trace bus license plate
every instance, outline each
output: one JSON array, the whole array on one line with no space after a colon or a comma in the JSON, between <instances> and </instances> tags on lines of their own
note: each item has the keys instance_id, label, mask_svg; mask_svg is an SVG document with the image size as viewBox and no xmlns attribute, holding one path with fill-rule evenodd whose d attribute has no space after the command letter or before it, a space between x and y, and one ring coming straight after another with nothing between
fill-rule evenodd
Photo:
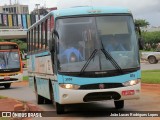
<instances>
[{"instance_id":1,"label":"bus license plate","mask_svg":"<svg viewBox=\"0 0 160 120\"><path fill-rule=\"evenodd\" d=\"M134 95L135 93L135 91L133 90L124 90L126 91L122 91L122 95L125 96L130 95Z\"/></svg>"},{"instance_id":2,"label":"bus license plate","mask_svg":"<svg viewBox=\"0 0 160 120\"><path fill-rule=\"evenodd\" d=\"M10 77L4 77L4 80L10 80Z\"/></svg>"}]
</instances>

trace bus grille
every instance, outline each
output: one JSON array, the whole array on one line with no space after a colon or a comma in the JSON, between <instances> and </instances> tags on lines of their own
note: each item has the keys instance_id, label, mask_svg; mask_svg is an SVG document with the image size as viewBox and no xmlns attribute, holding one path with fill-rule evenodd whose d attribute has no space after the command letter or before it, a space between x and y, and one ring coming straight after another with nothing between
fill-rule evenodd
<instances>
[{"instance_id":1,"label":"bus grille","mask_svg":"<svg viewBox=\"0 0 160 120\"><path fill-rule=\"evenodd\" d=\"M115 92L96 92L94 93L90 93L85 96L83 100L85 102L95 101L108 100L114 99L115 100L119 100L121 97L119 93Z\"/></svg>"},{"instance_id":2,"label":"bus grille","mask_svg":"<svg viewBox=\"0 0 160 120\"><path fill-rule=\"evenodd\" d=\"M99 87L100 83L98 84L93 84L85 85L81 85L79 89L83 90L96 89L102 89L102 88ZM103 89L118 88L119 87L125 87L120 83L103 83L104 87Z\"/></svg>"}]
</instances>

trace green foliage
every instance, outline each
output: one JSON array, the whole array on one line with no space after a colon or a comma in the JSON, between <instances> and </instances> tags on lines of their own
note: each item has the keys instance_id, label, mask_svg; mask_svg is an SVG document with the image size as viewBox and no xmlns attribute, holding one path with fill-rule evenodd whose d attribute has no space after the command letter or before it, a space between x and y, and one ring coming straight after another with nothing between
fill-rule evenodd
<instances>
[{"instance_id":1,"label":"green foliage","mask_svg":"<svg viewBox=\"0 0 160 120\"><path fill-rule=\"evenodd\" d=\"M27 76L23 76L23 81L28 81L29 77Z\"/></svg>"},{"instance_id":2,"label":"green foliage","mask_svg":"<svg viewBox=\"0 0 160 120\"><path fill-rule=\"evenodd\" d=\"M145 83L159 84L160 84L160 79L159 74L160 76L160 70L145 70L147 71L142 71L142 82Z\"/></svg>"},{"instance_id":3,"label":"green foliage","mask_svg":"<svg viewBox=\"0 0 160 120\"><path fill-rule=\"evenodd\" d=\"M0 42L4 42L6 41L0 38Z\"/></svg>"},{"instance_id":4,"label":"green foliage","mask_svg":"<svg viewBox=\"0 0 160 120\"><path fill-rule=\"evenodd\" d=\"M20 40L14 39L15 40L11 40L10 42L14 42L17 43L21 51L26 51L27 49L27 43L24 42Z\"/></svg>"},{"instance_id":5,"label":"green foliage","mask_svg":"<svg viewBox=\"0 0 160 120\"><path fill-rule=\"evenodd\" d=\"M0 96L0 100L1 99L7 98L8 97Z\"/></svg>"},{"instance_id":6,"label":"green foliage","mask_svg":"<svg viewBox=\"0 0 160 120\"><path fill-rule=\"evenodd\" d=\"M160 42L160 32L158 31L154 31L156 32L142 32L142 35L145 40L145 42L150 43L156 43Z\"/></svg>"},{"instance_id":7,"label":"green foliage","mask_svg":"<svg viewBox=\"0 0 160 120\"><path fill-rule=\"evenodd\" d=\"M157 50L157 43L160 43L160 32L158 31L154 31L156 32L142 32L142 36L145 41L145 49L148 50L153 50L153 52L156 48Z\"/></svg>"},{"instance_id":8,"label":"green foliage","mask_svg":"<svg viewBox=\"0 0 160 120\"><path fill-rule=\"evenodd\" d=\"M148 23L150 22L145 21L147 20L141 19L137 19L136 21L135 19L135 24L138 24L140 28L141 27L146 27L151 24Z\"/></svg>"}]
</instances>

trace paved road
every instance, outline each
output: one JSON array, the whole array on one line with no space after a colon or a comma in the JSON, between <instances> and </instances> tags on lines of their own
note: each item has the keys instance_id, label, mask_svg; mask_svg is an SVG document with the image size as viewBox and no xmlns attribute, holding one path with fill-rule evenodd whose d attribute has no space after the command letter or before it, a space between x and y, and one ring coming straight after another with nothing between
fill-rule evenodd
<instances>
[{"instance_id":1,"label":"paved road","mask_svg":"<svg viewBox=\"0 0 160 120\"><path fill-rule=\"evenodd\" d=\"M150 64L147 62L143 63L141 63L141 69L144 70L158 70L156 69L160 70L160 62L156 64Z\"/></svg>"}]
</instances>

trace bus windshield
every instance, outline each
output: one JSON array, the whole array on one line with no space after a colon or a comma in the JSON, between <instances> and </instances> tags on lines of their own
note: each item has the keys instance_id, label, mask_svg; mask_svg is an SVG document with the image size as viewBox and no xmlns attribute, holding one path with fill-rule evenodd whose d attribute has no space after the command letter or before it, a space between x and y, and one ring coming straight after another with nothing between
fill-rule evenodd
<instances>
[{"instance_id":1,"label":"bus windshield","mask_svg":"<svg viewBox=\"0 0 160 120\"><path fill-rule=\"evenodd\" d=\"M138 68L140 65L138 56L138 52L137 39L134 26L133 17L126 15L116 15L114 16L107 16L81 17L77 17L57 19L56 24L56 29L59 35L59 39L57 43L57 52L58 64L58 68L60 72L80 72L83 70L84 72L89 71L87 72L96 71L100 71L117 70L116 66L122 70L125 69Z\"/></svg>"},{"instance_id":2,"label":"bus windshield","mask_svg":"<svg viewBox=\"0 0 160 120\"><path fill-rule=\"evenodd\" d=\"M4 52L0 51L0 67L1 71L3 69L11 69L20 68L20 60L19 55L17 51L10 51L12 50Z\"/></svg>"}]
</instances>

